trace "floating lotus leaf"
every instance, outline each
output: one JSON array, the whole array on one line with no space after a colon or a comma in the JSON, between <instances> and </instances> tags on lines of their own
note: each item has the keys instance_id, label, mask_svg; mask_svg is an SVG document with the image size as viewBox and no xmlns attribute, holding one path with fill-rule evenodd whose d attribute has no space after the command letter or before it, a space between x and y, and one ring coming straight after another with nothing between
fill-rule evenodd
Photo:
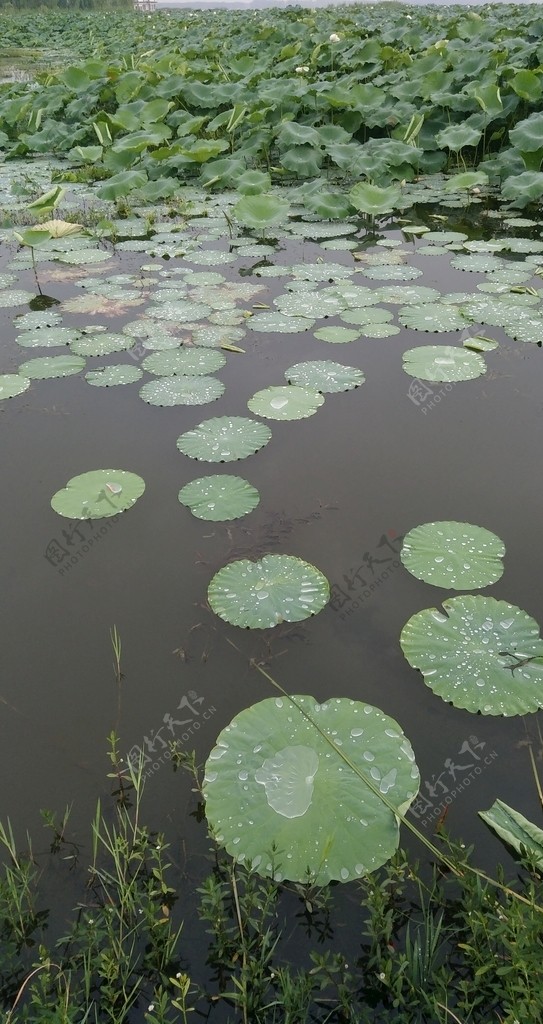
<instances>
[{"instance_id":1,"label":"floating lotus leaf","mask_svg":"<svg viewBox=\"0 0 543 1024\"><path fill-rule=\"evenodd\" d=\"M212 311L212 307L201 303L193 303L188 301L174 300L170 299L161 303L147 307L146 311L146 315L156 320L174 321L177 324L185 324L206 318Z\"/></svg>"},{"instance_id":2,"label":"floating lotus leaf","mask_svg":"<svg viewBox=\"0 0 543 1024\"><path fill-rule=\"evenodd\" d=\"M115 334L107 332L103 333L93 333L77 338L74 342L70 343L70 349L74 354L82 356L102 356L129 350L134 344L135 339L125 334Z\"/></svg>"},{"instance_id":3,"label":"floating lotus leaf","mask_svg":"<svg viewBox=\"0 0 543 1024\"><path fill-rule=\"evenodd\" d=\"M59 514L71 519L96 519L113 516L131 507L145 490L144 480L134 473L113 469L102 469L81 474L69 480L66 487L56 492L51 500L52 507Z\"/></svg>"},{"instance_id":4,"label":"floating lotus leaf","mask_svg":"<svg viewBox=\"0 0 543 1024\"><path fill-rule=\"evenodd\" d=\"M343 392L360 386L366 380L363 372L357 368L326 360L304 362L294 365L285 371L285 377L289 383L321 392L328 393Z\"/></svg>"},{"instance_id":5,"label":"floating lotus leaf","mask_svg":"<svg viewBox=\"0 0 543 1024\"><path fill-rule=\"evenodd\" d=\"M481 335L475 335L464 339L463 344L464 347L477 352L485 352L494 350L499 347L499 343L495 340Z\"/></svg>"},{"instance_id":6,"label":"floating lotus leaf","mask_svg":"<svg viewBox=\"0 0 543 1024\"><path fill-rule=\"evenodd\" d=\"M314 566L294 556L270 554L255 562L244 559L225 566L211 580L208 590L208 600L213 611L228 623L246 628L271 628L284 621L297 622L316 614L329 602L330 590L326 577Z\"/></svg>"},{"instance_id":7,"label":"floating lotus leaf","mask_svg":"<svg viewBox=\"0 0 543 1024\"><path fill-rule=\"evenodd\" d=\"M339 326L332 326L318 329L314 334L315 338L329 343L336 344L348 343L353 341L360 337L360 333L355 330Z\"/></svg>"},{"instance_id":8,"label":"floating lotus leaf","mask_svg":"<svg viewBox=\"0 0 543 1024\"><path fill-rule=\"evenodd\" d=\"M208 462L228 462L242 459L254 454L267 444L271 438L272 433L269 427L253 419L242 417L216 417L200 423L196 428L188 431L179 437L177 443L178 449L189 457Z\"/></svg>"},{"instance_id":9,"label":"floating lotus leaf","mask_svg":"<svg viewBox=\"0 0 543 1024\"><path fill-rule=\"evenodd\" d=\"M405 625L400 638L401 647L410 665L422 672L426 684L438 695L456 707L486 714L511 716L534 712L543 707L543 643L539 636L539 627L533 618L516 606L484 596L464 595L444 601L445 615L435 608L426 609L414 615Z\"/></svg>"},{"instance_id":10,"label":"floating lotus leaf","mask_svg":"<svg viewBox=\"0 0 543 1024\"><path fill-rule=\"evenodd\" d=\"M422 304L434 302L440 298L440 294L436 289L424 286L406 285L390 285L380 287L377 291L376 295L379 302L396 305Z\"/></svg>"},{"instance_id":11,"label":"floating lotus leaf","mask_svg":"<svg viewBox=\"0 0 543 1024\"><path fill-rule=\"evenodd\" d=\"M414 266L389 264L380 266L368 267L364 267L361 271L365 277L375 280L413 280L421 276L423 272Z\"/></svg>"},{"instance_id":12,"label":"floating lotus leaf","mask_svg":"<svg viewBox=\"0 0 543 1024\"><path fill-rule=\"evenodd\" d=\"M178 376L174 377L162 377L144 384L140 390L140 397L147 403L154 406L167 407L179 405L203 405L218 399L224 393L225 387L223 383L214 377L204 376Z\"/></svg>"},{"instance_id":13,"label":"floating lotus leaf","mask_svg":"<svg viewBox=\"0 0 543 1024\"><path fill-rule=\"evenodd\" d=\"M186 262L192 263L197 265L206 266L214 266L221 263L230 263L235 261L236 257L233 253L224 250L210 249L197 252L187 252L184 257Z\"/></svg>"},{"instance_id":14,"label":"floating lotus leaf","mask_svg":"<svg viewBox=\"0 0 543 1024\"><path fill-rule=\"evenodd\" d=\"M247 322L247 327L254 331L262 332L285 333L297 333L309 330L314 326L315 321L301 316L287 316L281 313L269 312L254 315Z\"/></svg>"},{"instance_id":15,"label":"floating lotus leaf","mask_svg":"<svg viewBox=\"0 0 543 1024\"><path fill-rule=\"evenodd\" d=\"M280 296L273 302L286 316L320 318L337 315L345 308L346 303L336 295L327 294L323 291L306 293L292 293Z\"/></svg>"},{"instance_id":16,"label":"floating lotus leaf","mask_svg":"<svg viewBox=\"0 0 543 1024\"><path fill-rule=\"evenodd\" d=\"M38 330L26 331L18 335L16 339L17 343L22 347L27 348L48 348L59 347L70 344L80 338L81 334L79 330L75 328L55 327L49 328L45 327Z\"/></svg>"},{"instance_id":17,"label":"floating lotus leaf","mask_svg":"<svg viewBox=\"0 0 543 1024\"><path fill-rule=\"evenodd\" d=\"M296 264L290 268L292 273L295 278L317 282L327 282L340 281L351 276L354 272L353 268L339 263L308 263Z\"/></svg>"},{"instance_id":18,"label":"floating lotus leaf","mask_svg":"<svg viewBox=\"0 0 543 1024\"><path fill-rule=\"evenodd\" d=\"M268 418L280 420L294 420L308 417L314 414L324 401L323 396L316 391L304 387L288 386L275 386L258 391L247 403L249 409L256 414Z\"/></svg>"},{"instance_id":19,"label":"floating lotus leaf","mask_svg":"<svg viewBox=\"0 0 543 1024\"><path fill-rule=\"evenodd\" d=\"M104 250L83 248L78 250L76 249L72 251L61 253L55 256L55 259L63 263L75 265L85 265L104 262L112 258L112 254Z\"/></svg>"},{"instance_id":20,"label":"floating lotus leaf","mask_svg":"<svg viewBox=\"0 0 543 1024\"><path fill-rule=\"evenodd\" d=\"M101 387L108 387L132 383L138 380L143 376L143 372L139 367L129 364L118 364L98 367L86 374L85 378L90 385Z\"/></svg>"},{"instance_id":21,"label":"floating lotus leaf","mask_svg":"<svg viewBox=\"0 0 543 1024\"><path fill-rule=\"evenodd\" d=\"M5 374L0 376L0 401L6 399L14 397L24 392L30 387L31 379L19 374Z\"/></svg>"},{"instance_id":22,"label":"floating lotus leaf","mask_svg":"<svg viewBox=\"0 0 543 1024\"><path fill-rule=\"evenodd\" d=\"M162 351L146 357L142 363L142 367L150 373L163 376L184 375L196 376L212 373L222 368L226 361L225 355L216 351L205 349L188 348L171 351Z\"/></svg>"},{"instance_id":23,"label":"floating lotus leaf","mask_svg":"<svg viewBox=\"0 0 543 1024\"><path fill-rule=\"evenodd\" d=\"M179 492L178 498L181 503L189 507L193 515L199 519L213 521L227 521L236 519L248 514L259 504L260 498L258 490L241 477L228 475L217 475L200 478L192 481L183 487Z\"/></svg>"},{"instance_id":24,"label":"floating lotus leaf","mask_svg":"<svg viewBox=\"0 0 543 1024\"><path fill-rule=\"evenodd\" d=\"M451 265L457 269L462 271L486 273L497 270L502 268L504 264L500 258L492 255L476 254L462 255L454 257L451 261Z\"/></svg>"},{"instance_id":25,"label":"floating lotus leaf","mask_svg":"<svg viewBox=\"0 0 543 1024\"><path fill-rule=\"evenodd\" d=\"M11 289L0 291L0 308L10 308L29 303L34 297L34 293L21 289Z\"/></svg>"},{"instance_id":26,"label":"floating lotus leaf","mask_svg":"<svg viewBox=\"0 0 543 1024\"><path fill-rule=\"evenodd\" d=\"M54 356L37 358L26 362L19 366L19 373L24 376L34 379L46 379L63 377L79 373L85 366L85 359L74 355L60 355Z\"/></svg>"},{"instance_id":27,"label":"floating lotus leaf","mask_svg":"<svg viewBox=\"0 0 543 1024\"><path fill-rule=\"evenodd\" d=\"M477 378L486 372L486 365L481 355L465 348L456 348L452 346L422 346L405 351L403 368L409 375L425 380L444 382L457 382Z\"/></svg>"},{"instance_id":28,"label":"floating lotus leaf","mask_svg":"<svg viewBox=\"0 0 543 1024\"><path fill-rule=\"evenodd\" d=\"M319 886L334 880L347 882L372 872L392 857L399 843L399 823L390 805L403 815L417 794L420 778L412 748L397 722L375 707L345 698L332 698L320 705L311 695L267 699L241 712L220 734L206 764L203 788L207 817L217 840L237 861L246 862L261 875L301 882L311 880ZM269 853L275 843L279 852L273 865Z\"/></svg>"},{"instance_id":29,"label":"floating lotus leaf","mask_svg":"<svg viewBox=\"0 0 543 1024\"><path fill-rule=\"evenodd\" d=\"M358 308L350 308L344 311L341 315L341 320L347 323L359 325L364 325L390 322L393 318L393 314L391 311L378 306L369 306Z\"/></svg>"},{"instance_id":30,"label":"floating lotus leaf","mask_svg":"<svg viewBox=\"0 0 543 1024\"><path fill-rule=\"evenodd\" d=\"M416 330L436 333L462 330L470 323L460 311L449 304L428 302L419 306L409 305L400 309L398 313L398 319L403 326Z\"/></svg>"},{"instance_id":31,"label":"floating lotus leaf","mask_svg":"<svg viewBox=\"0 0 543 1024\"><path fill-rule=\"evenodd\" d=\"M360 333L362 337L379 339L389 337L400 333L400 328L393 324L387 323L371 323L360 328Z\"/></svg>"},{"instance_id":32,"label":"floating lotus leaf","mask_svg":"<svg viewBox=\"0 0 543 1024\"><path fill-rule=\"evenodd\" d=\"M50 309L42 311L32 311L17 317L14 322L17 330L32 331L37 331L41 329L56 327L62 323L62 319L60 315Z\"/></svg>"},{"instance_id":33,"label":"floating lotus leaf","mask_svg":"<svg viewBox=\"0 0 543 1024\"><path fill-rule=\"evenodd\" d=\"M424 524L416 527L405 535L400 557L405 567L417 578L446 589L469 590L487 586L497 581L503 574L502 560L506 549L500 538L487 529L466 523L442 521Z\"/></svg>"}]
</instances>

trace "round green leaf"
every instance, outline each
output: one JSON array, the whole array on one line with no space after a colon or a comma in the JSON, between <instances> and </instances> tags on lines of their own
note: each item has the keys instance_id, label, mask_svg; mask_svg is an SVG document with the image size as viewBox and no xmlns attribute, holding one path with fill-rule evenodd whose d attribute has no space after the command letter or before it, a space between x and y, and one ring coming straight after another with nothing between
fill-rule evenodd
<instances>
[{"instance_id":1,"label":"round green leaf","mask_svg":"<svg viewBox=\"0 0 543 1024\"><path fill-rule=\"evenodd\" d=\"M280 420L294 420L308 417L314 414L324 401L323 396L316 391L304 387L288 386L275 386L258 391L247 403L249 409L256 414L268 418Z\"/></svg>"},{"instance_id":2,"label":"round green leaf","mask_svg":"<svg viewBox=\"0 0 543 1024\"><path fill-rule=\"evenodd\" d=\"M241 712L220 734L206 764L203 790L207 817L217 839L237 861L246 862L262 876L324 885L333 880L350 881L375 870L393 855L399 843L399 824L393 808L403 815L417 794L420 778L412 748L397 722L373 706L343 698L332 698L320 705L312 696L269 698ZM279 851L273 864L269 853L274 843Z\"/></svg>"},{"instance_id":3,"label":"round green leaf","mask_svg":"<svg viewBox=\"0 0 543 1024\"><path fill-rule=\"evenodd\" d=\"M63 377L79 373L85 367L85 359L75 355L60 355L33 359L24 363L19 366L19 372L23 375L32 379L46 379Z\"/></svg>"},{"instance_id":4,"label":"round green leaf","mask_svg":"<svg viewBox=\"0 0 543 1024\"><path fill-rule=\"evenodd\" d=\"M162 407L180 405L203 405L218 399L224 392L225 387L223 383L214 377L200 376L178 376L176 377L163 377L144 384L140 390L140 397L149 404Z\"/></svg>"},{"instance_id":5,"label":"round green leaf","mask_svg":"<svg viewBox=\"0 0 543 1024\"><path fill-rule=\"evenodd\" d=\"M81 337L70 343L70 348L73 353L80 356L102 356L128 350L134 345L134 338L125 334L103 333L96 332Z\"/></svg>"},{"instance_id":6,"label":"round green leaf","mask_svg":"<svg viewBox=\"0 0 543 1024\"><path fill-rule=\"evenodd\" d=\"M16 339L17 343L22 347L27 348L49 348L67 345L75 341L81 336L79 330L70 328L60 327L45 328L37 330L26 331L18 335Z\"/></svg>"},{"instance_id":7,"label":"round green leaf","mask_svg":"<svg viewBox=\"0 0 543 1024\"><path fill-rule=\"evenodd\" d=\"M96 519L113 516L131 507L145 490L144 480L134 473L113 469L103 469L85 473L70 479L65 487L54 494L50 504L58 514L71 519Z\"/></svg>"},{"instance_id":8,"label":"round green leaf","mask_svg":"<svg viewBox=\"0 0 543 1024\"><path fill-rule=\"evenodd\" d=\"M422 346L405 351L403 368L409 375L425 380L440 382L457 382L477 378L486 372L486 365L481 355L466 348L456 348L452 346Z\"/></svg>"},{"instance_id":9,"label":"round green leaf","mask_svg":"<svg viewBox=\"0 0 543 1024\"><path fill-rule=\"evenodd\" d=\"M0 401L6 399L14 397L24 392L30 387L31 379L19 374L5 374L0 376Z\"/></svg>"},{"instance_id":10,"label":"round green leaf","mask_svg":"<svg viewBox=\"0 0 543 1024\"><path fill-rule=\"evenodd\" d=\"M263 230L283 222L288 219L289 205L286 200L264 193L256 195L245 195L232 209L233 216L241 223L252 229Z\"/></svg>"},{"instance_id":11,"label":"round green leaf","mask_svg":"<svg viewBox=\"0 0 543 1024\"><path fill-rule=\"evenodd\" d=\"M340 344L352 342L360 337L360 333L358 331L340 326L332 326L318 329L314 334L314 338L333 344Z\"/></svg>"},{"instance_id":12,"label":"round green leaf","mask_svg":"<svg viewBox=\"0 0 543 1024\"><path fill-rule=\"evenodd\" d=\"M408 305L400 309L398 313L399 322L405 327L416 330L430 332L445 332L461 330L467 326L469 322L455 306L449 304L428 302L418 305Z\"/></svg>"},{"instance_id":13,"label":"round green leaf","mask_svg":"<svg viewBox=\"0 0 543 1024\"><path fill-rule=\"evenodd\" d=\"M178 498L181 503L189 507L193 515L199 519L213 521L226 521L239 518L249 513L259 504L260 498L258 490L241 477L226 475L216 475L196 479L185 485L179 492Z\"/></svg>"},{"instance_id":14,"label":"round green leaf","mask_svg":"<svg viewBox=\"0 0 543 1024\"><path fill-rule=\"evenodd\" d=\"M294 556L269 554L258 561L240 560L225 566L211 580L208 590L208 600L213 611L226 622L246 628L271 628L284 621L293 622L303 620L319 612L329 602L330 590L326 577L314 566Z\"/></svg>"},{"instance_id":15,"label":"round green leaf","mask_svg":"<svg viewBox=\"0 0 543 1024\"><path fill-rule=\"evenodd\" d=\"M202 422L195 428L178 437L177 448L189 457L208 462L229 462L245 458L257 452L268 443L272 435L270 428L264 424L248 417L218 417Z\"/></svg>"},{"instance_id":16,"label":"round green leaf","mask_svg":"<svg viewBox=\"0 0 543 1024\"><path fill-rule=\"evenodd\" d=\"M220 369L225 365L226 359L222 353L209 349L186 348L169 351L161 351L146 357L142 363L142 367L149 372L161 376L186 375L194 376L212 373Z\"/></svg>"},{"instance_id":17,"label":"round green leaf","mask_svg":"<svg viewBox=\"0 0 543 1024\"><path fill-rule=\"evenodd\" d=\"M470 590L487 586L497 581L503 575L503 564L501 560L505 553L505 547L500 538L487 529L466 523L442 521L424 524L416 527L405 535L400 557L404 565L416 578L440 587L457 590Z\"/></svg>"},{"instance_id":18,"label":"round green leaf","mask_svg":"<svg viewBox=\"0 0 543 1024\"><path fill-rule=\"evenodd\" d=\"M101 387L108 387L132 383L140 379L143 375L142 371L139 367L129 364L118 364L98 367L86 374L85 378L90 385Z\"/></svg>"},{"instance_id":19,"label":"round green leaf","mask_svg":"<svg viewBox=\"0 0 543 1024\"><path fill-rule=\"evenodd\" d=\"M321 392L328 393L343 392L360 386L365 380L364 374L357 368L326 360L302 362L294 365L285 371L285 377L289 383Z\"/></svg>"},{"instance_id":20,"label":"round green leaf","mask_svg":"<svg viewBox=\"0 0 543 1024\"><path fill-rule=\"evenodd\" d=\"M435 608L426 609L414 615L405 625L400 638L401 647L410 665L422 672L426 684L438 695L456 707L492 715L520 715L536 711L543 706L543 643L539 636L539 627L533 618L516 606L484 596L464 595L444 601L445 615Z\"/></svg>"}]
</instances>

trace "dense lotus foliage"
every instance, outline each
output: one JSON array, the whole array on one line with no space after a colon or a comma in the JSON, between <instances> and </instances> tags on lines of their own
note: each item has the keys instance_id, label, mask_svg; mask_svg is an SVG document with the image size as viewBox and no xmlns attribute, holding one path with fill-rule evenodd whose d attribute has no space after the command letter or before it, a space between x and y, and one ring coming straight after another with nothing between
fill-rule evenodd
<instances>
[{"instance_id":1,"label":"dense lotus foliage","mask_svg":"<svg viewBox=\"0 0 543 1024\"><path fill-rule=\"evenodd\" d=\"M307 183L307 199L321 217L343 217L354 210L372 214L386 213L401 205L401 183L426 173L460 171L454 191L503 183L505 196L523 205L543 195L543 115L539 111L543 85L543 19L538 6L493 6L469 10L461 6L438 9L377 6L320 9L158 12L151 18L117 12L105 15L43 17L3 16L3 45L50 48L54 56L34 80L0 83L0 151L7 157L60 156L68 161L72 180L101 180L99 195L108 200L134 192L146 201L171 198L182 182L198 180L209 188L236 187L241 194L239 221L257 228L263 215L253 196L266 193L271 183L300 179ZM327 176L350 185L346 196L331 188L312 192L310 182ZM280 222L287 212L272 195L264 223ZM466 164L479 169L466 174Z\"/></svg>"}]
</instances>

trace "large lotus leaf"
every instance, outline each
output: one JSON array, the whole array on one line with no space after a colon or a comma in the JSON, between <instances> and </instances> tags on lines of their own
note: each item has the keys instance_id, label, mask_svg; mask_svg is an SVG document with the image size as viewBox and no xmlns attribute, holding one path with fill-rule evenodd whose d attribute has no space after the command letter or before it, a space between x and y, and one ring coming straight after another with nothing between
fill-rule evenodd
<instances>
[{"instance_id":1,"label":"large lotus leaf","mask_svg":"<svg viewBox=\"0 0 543 1024\"><path fill-rule=\"evenodd\" d=\"M325 290L317 291L311 291L293 292L278 296L273 302L284 315L297 317L322 318L336 315L345 309L346 303L337 295L327 293ZM305 284L308 282L297 282Z\"/></svg>"},{"instance_id":2,"label":"large lotus leaf","mask_svg":"<svg viewBox=\"0 0 543 1024\"><path fill-rule=\"evenodd\" d=\"M398 319L402 325L411 329L430 332L445 332L461 330L467 326L469 322L463 314L453 306L438 302L426 302L419 305L409 305L400 309L398 313Z\"/></svg>"},{"instance_id":3,"label":"large lotus leaf","mask_svg":"<svg viewBox=\"0 0 543 1024\"><path fill-rule=\"evenodd\" d=\"M382 187L365 182L359 182L348 193L349 202L359 211L366 214L377 216L393 212L401 201L402 195L400 188L394 186Z\"/></svg>"},{"instance_id":4,"label":"large lotus leaf","mask_svg":"<svg viewBox=\"0 0 543 1024\"><path fill-rule=\"evenodd\" d=\"M115 469L103 469L85 473L70 479L65 487L54 494L50 504L58 514L71 519L96 519L113 516L131 507L145 490L144 480L134 473Z\"/></svg>"},{"instance_id":5,"label":"large lotus leaf","mask_svg":"<svg viewBox=\"0 0 543 1024\"><path fill-rule=\"evenodd\" d=\"M237 861L246 862L261 875L323 885L333 880L350 881L375 870L393 855L399 843L399 825L393 807L403 815L417 794L420 778L412 748L397 722L375 707L345 698L332 698L320 705L311 695L267 699L241 712L220 734L206 764L203 790L207 817L217 839ZM274 843L279 851L273 864L269 853Z\"/></svg>"},{"instance_id":6,"label":"large lotus leaf","mask_svg":"<svg viewBox=\"0 0 543 1024\"><path fill-rule=\"evenodd\" d=\"M457 152L465 146L476 146L480 140L483 132L465 123L456 125L451 125L437 133L435 137L438 146L441 148L445 147L454 152Z\"/></svg>"},{"instance_id":7,"label":"large lotus leaf","mask_svg":"<svg viewBox=\"0 0 543 1024\"><path fill-rule=\"evenodd\" d=\"M241 477L227 475L216 475L196 479L185 485L179 492L178 498L181 503L189 507L193 515L198 518L211 521L226 521L239 518L249 513L259 504L260 498L258 490Z\"/></svg>"},{"instance_id":8,"label":"large lotus leaf","mask_svg":"<svg viewBox=\"0 0 543 1024\"><path fill-rule=\"evenodd\" d=\"M314 566L294 556L270 554L255 562L244 559L225 566L211 580L208 590L208 600L213 611L227 622L245 628L271 628L284 621L293 622L303 620L319 612L329 602L330 590L326 577Z\"/></svg>"},{"instance_id":9,"label":"large lotus leaf","mask_svg":"<svg viewBox=\"0 0 543 1024\"><path fill-rule=\"evenodd\" d=\"M148 404L161 407L169 407L179 405L203 405L218 399L224 392L225 387L223 383L214 377L206 376L185 376L162 377L144 384L140 390L140 397Z\"/></svg>"},{"instance_id":10,"label":"large lotus leaf","mask_svg":"<svg viewBox=\"0 0 543 1024\"><path fill-rule=\"evenodd\" d=\"M60 355L38 358L25 362L19 366L19 373L31 379L44 379L64 377L78 373L85 367L85 359L74 355Z\"/></svg>"},{"instance_id":11,"label":"large lotus leaf","mask_svg":"<svg viewBox=\"0 0 543 1024\"><path fill-rule=\"evenodd\" d=\"M253 419L233 416L234 417L218 417L202 422L195 428L186 432L177 439L177 448L189 457L208 462L227 462L242 459L257 452L268 443L272 435L269 427Z\"/></svg>"},{"instance_id":12,"label":"large lotus leaf","mask_svg":"<svg viewBox=\"0 0 543 1024\"><path fill-rule=\"evenodd\" d=\"M186 375L194 376L212 373L224 366L226 359L222 353L209 349L192 349L188 348L169 351L160 351L145 358L142 363L143 368L149 372L161 376Z\"/></svg>"},{"instance_id":13,"label":"large lotus leaf","mask_svg":"<svg viewBox=\"0 0 543 1024\"><path fill-rule=\"evenodd\" d=\"M27 348L48 348L59 347L67 345L81 337L81 333L77 328L55 327L45 327L38 330L26 331L18 335L16 339L17 343L22 347Z\"/></svg>"},{"instance_id":14,"label":"large lotus leaf","mask_svg":"<svg viewBox=\"0 0 543 1024\"><path fill-rule=\"evenodd\" d=\"M288 201L269 194L262 193L258 195L245 195L232 209L233 216L241 223L252 229L263 230L288 220L289 206Z\"/></svg>"},{"instance_id":15,"label":"large lotus leaf","mask_svg":"<svg viewBox=\"0 0 543 1024\"><path fill-rule=\"evenodd\" d=\"M34 293L20 289L18 290L12 289L10 290L0 291L0 308L9 308L28 303L34 298Z\"/></svg>"},{"instance_id":16,"label":"large lotus leaf","mask_svg":"<svg viewBox=\"0 0 543 1024\"><path fill-rule=\"evenodd\" d=\"M268 418L280 420L294 420L308 417L314 414L324 401L323 396L316 391L308 388L287 385L270 387L257 392L247 403L249 409L256 414Z\"/></svg>"},{"instance_id":17,"label":"large lotus leaf","mask_svg":"<svg viewBox=\"0 0 543 1024\"><path fill-rule=\"evenodd\" d=\"M335 193L324 191L320 191L304 198L304 202L306 207L320 217L327 219L332 219L337 218L342 220L347 217L352 211L352 205L347 196L341 193Z\"/></svg>"},{"instance_id":18,"label":"large lotus leaf","mask_svg":"<svg viewBox=\"0 0 543 1024\"><path fill-rule=\"evenodd\" d=\"M427 286L409 285L386 285L378 288L376 293L377 301L387 304L400 305L416 304L417 305L430 303L440 299L440 293L435 289Z\"/></svg>"},{"instance_id":19,"label":"large lotus leaf","mask_svg":"<svg viewBox=\"0 0 543 1024\"><path fill-rule=\"evenodd\" d=\"M497 799L487 812L480 811L479 815L492 830L506 843L521 855L526 856L541 870L543 866L543 830L501 800Z\"/></svg>"},{"instance_id":20,"label":"large lotus leaf","mask_svg":"<svg viewBox=\"0 0 543 1024\"><path fill-rule=\"evenodd\" d=\"M107 387L130 384L140 379L143 374L142 370L137 366L129 364L118 364L98 367L84 375L89 385L101 387Z\"/></svg>"},{"instance_id":21,"label":"large lotus leaf","mask_svg":"<svg viewBox=\"0 0 543 1024\"><path fill-rule=\"evenodd\" d=\"M289 383L321 392L328 393L343 392L360 386L366 380L363 372L357 368L327 360L316 360L295 364L285 371L285 377Z\"/></svg>"},{"instance_id":22,"label":"large lotus leaf","mask_svg":"<svg viewBox=\"0 0 543 1024\"><path fill-rule=\"evenodd\" d=\"M401 633L400 642L404 654L411 666L422 672L426 684L437 694L457 707L492 715L520 715L536 711L543 706L543 643L539 636L539 627L533 618L516 606L484 596L464 595L443 601L445 615L435 608L426 609L414 615L407 623Z\"/></svg>"},{"instance_id":23,"label":"large lotus leaf","mask_svg":"<svg viewBox=\"0 0 543 1024\"><path fill-rule=\"evenodd\" d=\"M518 122L509 132L509 137L512 144L521 152L535 152L543 149L543 112L539 111L533 113L527 118Z\"/></svg>"},{"instance_id":24,"label":"large lotus leaf","mask_svg":"<svg viewBox=\"0 0 543 1024\"><path fill-rule=\"evenodd\" d=\"M528 204L537 200L543 195L543 172L537 171L528 171L515 175L511 175L502 185L502 195L503 197L514 201L513 205L518 206L522 208Z\"/></svg>"},{"instance_id":25,"label":"large lotus leaf","mask_svg":"<svg viewBox=\"0 0 543 1024\"><path fill-rule=\"evenodd\" d=\"M310 330L316 322L306 316L288 316L279 312L267 312L258 314L250 318L247 322L247 327L253 331L270 333L297 333Z\"/></svg>"},{"instance_id":26,"label":"large lotus leaf","mask_svg":"<svg viewBox=\"0 0 543 1024\"><path fill-rule=\"evenodd\" d=\"M446 589L465 590L476 589L487 586L497 581L503 575L503 564L501 560L505 553L505 547L500 538L487 529L466 523L442 521L419 525L405 535L400 557L405 567L417 578Z\"/></svg>"},{"instance_id":27,"label":"large lotus leaf","mask_svg":"<svg viewBox=\"0 0 543 1024\"><path fill-rule=\"evenodd\" d=\"M5 374L0 376L0 401L6 399L14 397L24 392L30 387L31 379L19 374Z\"/></svg>"},{"instance_id":28,"label":"large lotus leaf","mask_svg":"<svg viewBox=\"0 0 543 1024\"><path fill-rule=\"evenodd\" d=\"M355 308L350 308L341 313L340 317L344 322L361 326L365 326L369 324L384 323L390 322L393 318L393 313L389 310L374 305L374 306Z\"/></svg>"},{"instance_id":29,"label":"large lotus leaf","mask_svg":"<svg viewBox=\"0 0 543 1024\"><path fill-rule=\"evenodd\" d=\"M469 254L471 255L460 255L451 259L451 264L454 268L462 271L487 273L498 270L503 267L503 263L501 259L495 256L491 255Z\"/></svg>"},{"instance_id":30,"label":"large lotus leaf","mask_svg":"<svg viewBox=\"0 0 543 1024\"><path fill-rule=\"evenodd\" d=\"M467 172L458 173L447 179L444 186L445 192L451 192L471 189L481 185L486 186L488 183L488 175L482 171L465 171Z\"/></svg>"},{"instance_id":31,"label":"large lotus leaf","mask_svg":"<svg viewBox=\"0 0 543 1024\"><path fill-rule=\"evenodd\" d=\"M413 280L421 276L423 272L417 267L400 264L394 264L393 262L377 266L372 266L364 267L361 271L365 277L374 280Z\"/></svg>"},{"instance_id":32,"label":"large lotus leaf","mask_svg":"<svg viewBox=\"0 0 543 1024\"><path fill-rule=\"evenodd\" d=\"M457 382L477 378L486 372L486 365L481 355L465 348L456 348L452 346L423 346L407 350L404 354L403 370L411 376L425 380L444 382Z\"/></svg>"}]
</instances>

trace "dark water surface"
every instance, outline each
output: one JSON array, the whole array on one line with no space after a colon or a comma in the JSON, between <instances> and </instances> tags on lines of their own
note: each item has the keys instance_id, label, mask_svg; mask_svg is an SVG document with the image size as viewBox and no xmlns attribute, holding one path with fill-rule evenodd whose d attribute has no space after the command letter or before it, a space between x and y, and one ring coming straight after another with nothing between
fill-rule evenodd
<instances>
[{"instance_id":1,"label":"dark water surface","mask_svg":"<svg viewBox=\"0 0 543 1024\"><path fill-rule=\"evenodd\" d=\"M315 340L311 333L276 335L248 332L241 343L247 354L229 354L219 377L227 386L220 400L203 407L152 408L138 397L139 384L108 389L91 388L81 376L33 383L29 392L1 404L2 500L0 508L4 589L1 706L2 819L9 817L20 842L28 828L38 853L49 845L40 822L40 809L73 806L70 826L83 851L90 849L90 823L98 796L109 801L107 734L116 729L124 758L132 747L155 745L143 809L148 826L166 833L191 906L194 887L209 868L206 828L193 814L197 802L189 779L159 759L165 739L178 738L203 763L221 729L242 709L275 693L250 663L258 659L290 693L348 697L374 704L398 720L414 747L429 807L415 820L429 838L447 802L450 833L477 844L477 863L486 866L505 856L476 814L499 797L534 821L540 813L525 742L527 731L536 739L536 717L502 719L454 709L435 696L403 657L397 637L410 616L450 595L413 578L397 561L402 535L421 522L458 519L490 528L507 546L504 577L488 591L543 620L541 429L543 357L539 346L513 342L493 327L500 348L486 356L487 375L449 388L434 384L432 400L418 406L409 399L410 378L402 371L402 352L418 344L458 342L458 335L429 335L403 329L396 337L332 346ZM367 383L352 392L328 396L315 417L295 422L271 422L271 444L244 462L217 466L188 459L176 449L176 437L203 420L220 415L249 415L245 403L259 388L282 383L286 368L305 359L331 359L363 369ZM207 585L218 568L238 557L256 558L269 551L296 555L316 565L343 593L316 618L266 631L244 631L223 623L206 606ZM114 523L102 520L63 541L62 530L72 526L50 508L51 496L73 476L98 467L122 468L140 474L147 484L144 496ZM221 471L245 476L260 491L261 503L248 517L225 524L199 521L176 500L179 488L196 477ZM417 282L448 292L473 289L485 276L454 271L447 256L414 256L409 261L426 272ZM37 354L15 345L12 310L0 310L1 372L15 372L20 362ZM328 252L310 243L283 243L280 262L323 259L353 264L350 252ZM90 267L91 276L132 271L148 260L143 254L118 254L103 268ZM121 637L123 678L119 712L109 631L115 625ZM246 258L218 269L230 279L257 262ZM56 539L71 555L56 566L45 555ZM285 282L261 278L269 291L256 298L269 304ZM128 352L89 361L88 366L131 361ZM192 971L196 971L206 938L194 935ZM43 289L60 298L81 290L50 283ZM32 288L32 274L25 271L17 285ZM456 765L456 780L443 767L448 758ZM86 324L92 317L64 318ZM106 323L117 331L124 321Z\"/></svg>"}]
</instances>

